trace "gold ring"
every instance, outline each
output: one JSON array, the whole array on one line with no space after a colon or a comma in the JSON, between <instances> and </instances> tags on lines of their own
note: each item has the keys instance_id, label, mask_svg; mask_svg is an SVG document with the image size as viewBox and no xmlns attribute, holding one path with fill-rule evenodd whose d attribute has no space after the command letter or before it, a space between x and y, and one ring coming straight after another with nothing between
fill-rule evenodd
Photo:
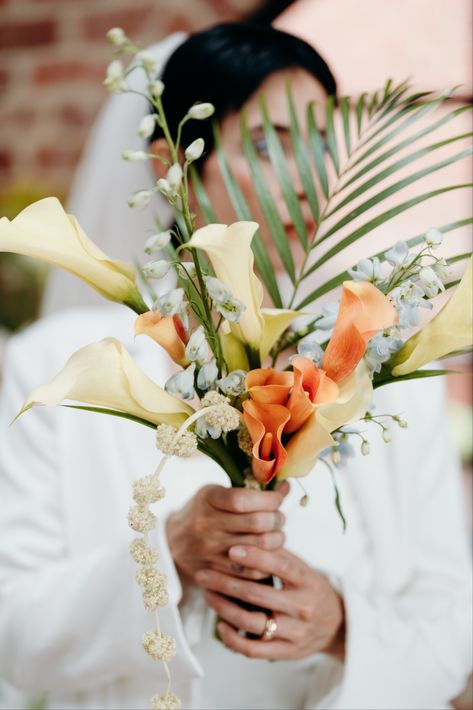
<instances>
[{"instance_id":1,"label":"gold ring","mask_svg":"<svg viewBox=\"0 0 473 710\"><path fill-rule=\"evenodd\" d=\"M277 631L278 625L274 617L268 617L265 624L265 628L263 633L261 639L265 641L272 639Z\"/></svg>"}]
</instances>

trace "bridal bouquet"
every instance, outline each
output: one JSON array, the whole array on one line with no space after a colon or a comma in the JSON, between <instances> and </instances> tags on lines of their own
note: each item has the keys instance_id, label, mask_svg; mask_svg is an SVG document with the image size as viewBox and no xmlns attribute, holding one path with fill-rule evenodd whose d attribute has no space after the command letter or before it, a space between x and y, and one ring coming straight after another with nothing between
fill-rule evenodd
<instances>
[{"instance_id":1,"label":"bridal bouquet","mask_svg":"<svg viewBox=\"0 0 473 710\"><path fill-rule=\"evenodd\" d=\"M167 175L129 197L131 207L145 207L160 193L175 209L176 225L150 236L144 250L151 258L140 273L153 300L148 306L138 288L133 266L110 259L86 236L77 222L53 197L34 203L12 220L0 219L0 250L35 256L73 272L106 297L136 311L135 332L152 338L179 367L162 389L140 370L120 342L111 337L78 350L49 384L40 386L28 395L21 412L41 404L82 403L64 405L126 418L156 430L156 445L163 455L155 472L135 481L128 523L140 536L130 545L146 609L155 613L156 627L142 636L144 650L164 664L169 683L164 694L152 697L152 708L179 708L179 699L172 693L169 663L176 652L175 640L161 631L158 611L167 603L166 578L155 566L157 557L147 538L157 519L150 507L165 495L158 476L171 456L189 457L198 450L222 466L234 486L274 487L283 479L308 475L318 459L329 468L339 465L351 442L358 441L363 455L369 454L369 439L355 424L361 421L378 426L385 442L390 442L390 423L408 426L398 413L378 415L372 410L373 388L398 380L442 374L445 370L419 369L432 360L469 349L471 342L472 262L459 283L450 277L450 263L467 259L468 253L446 260L435 255L444 235L471 220L448 223L361 259L354 267L321 284L316 269L343 249L410 206L461 185L426 193L374 216L320 253L320 246L359 216L420 177L466 156L466 150L382 189L376 194L355 206L356 199L423 155L462 136L435 143L389 164L389 158L454 117L457 110L397 143L397 136L448 98L408 93L408 86L387 84L383 91L353 104L345 97L337 108L331 98L326 106L328 159L324 158L321 136L310 105L307 112L309 145L305 147L289 89L288 95L294 156L317 227L308 235L288 173L285 156L262 98L261 109L269 155L305 256L301 268L296 268L289 241L264 180L243 113L242 141L264 217L293 289L284 303L267 252L232 172L215 127L217 145L223 176L240 221L227 225L215 223L212 208L193 165L205 149L202 138L181 146L181 127L188 121L209 120L215 108L206 102L190 106L175 137L170 134L161 98L164 90L153 57L137 48L117 27L108 34L120 54L131 53L135 60L127 70L118 57L109 65L106 84L113 91L128 92L127 76L133 71L146 71L151 111L136 128L141 136L150 137L158 123L167 141L166 156L144 151L125 151L124 158L130 161L157 159L165 163ZM435 296L456 285L453 295L427 324L411 336L411 330L419 326L421 309L430 309ZM191 183L208 223L200 228L190 206ZM341 286L339 299L319 309L312 307L321 296ZM297 303L298 286L310 276L316 288ZM159 291L159 281L174 269L175 288ZM345 525L338 491L335 487L335 503ZM342 211L330 228L330 216ZM312 258L316 246L320 255L317 261ZM335 127L340 116L342 134ZM263 307L265 297L273 307Z\"/></svg>"}]
</instances>

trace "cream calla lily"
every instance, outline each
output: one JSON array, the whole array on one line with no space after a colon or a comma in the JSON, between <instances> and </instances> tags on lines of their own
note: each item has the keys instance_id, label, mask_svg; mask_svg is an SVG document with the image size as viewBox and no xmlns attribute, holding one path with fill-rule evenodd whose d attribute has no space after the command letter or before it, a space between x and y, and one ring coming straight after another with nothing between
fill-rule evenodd
<instances>
[{"instance_id":1,"label":"cream calla lily","mask_svg":"<svg viewBox=\"0 0 473 710\"><path fill-rule=\"evenodd\" d=\"M473 341L473 259L469 264L461 281L450 299L428 324L408 340L397 354L394 360L395 365L392 371L393 376L406 375L418 369L431 361L471 345Z\"/></svg>"},{"instance_id":2,"label":"cream calla lily","mask_svg":"<svg viewBox=\"0 0 473 710\"><path fill-rule=\"evenodd\" d=\"M201 249L205 252L211 263L217 278L229 288L233 297L243 302L245 309L239 322L230 324L232 334L240 341L246 344L253 353L257 353L261 362L266 357L273 344L285 329L300 313L279 309L262 309L263 287L254 272L254 258L250 243L259 226L256 222L240 221L229 226L221 224L210 224L196 231L186 246Z\"/></svg>"},{"instance_id":3,"label":"cream calla lily","mask_svg":"<svg viewBox=\"0 0 473 710\"><path fill-rule=\"evenodd\" d=\"M66 400L70 400L106 408L135 416L157 425L165 423L178 428L194 411L191 407L162 389L154 382L136 365L127 351L119 341L113 338L107 338L101 341L85 346L72 355L61 372L49 383L38 387L29 394L20 414L37 405L55 406Z\"/></svg>"},{"instance_id":4,"label":"cream calla lily","mask_svg":"<svg viewBox=\"0 0 473 710\"><path fill-rule=\"evenodd\" d=\"M135 271L132 265L125 262L112 260L97 247L85 234L73 216L66 214L57 198L50 197L38 201L27 207L11 221L6 218L0 219L0 252L11 252L36 258L74 273L108 299L126 304L139 313L148 310L135 283Z\"/></svg>"},{"instance_id":5,"label":"cream calla lily","mask_svg":"<svg viewBox=\"0 0 473 710\"><path fill-rule=\"evenodd\" d=\"M277 475L277 479L285 479L291 477L302 477L308 474L312 470L321 451L328 447L337 444L330 434L340 427L356 421L363 417L371 404L373 397L373 388L369 372L363 360L353 373L338 383L339 391L337 399L331 403L319 405L300 430L295 433L286 446L287 458Z\"/></svg>"}]
</instances>

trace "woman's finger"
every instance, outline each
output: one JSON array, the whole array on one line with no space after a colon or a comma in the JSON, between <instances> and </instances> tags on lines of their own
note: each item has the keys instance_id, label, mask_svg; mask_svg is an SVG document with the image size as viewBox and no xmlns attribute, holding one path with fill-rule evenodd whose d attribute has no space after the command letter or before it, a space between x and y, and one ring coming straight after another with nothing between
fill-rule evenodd
<instances>
[{"instance_id":1,"label":"woman's finger","mask_svg":"<svg viewBox=\"0 0 473 710\"><path fill-rule=\"evenodd\" d=\"M270 609L288 614L290 616L297 616L297 610L295 610L290 591L280 590L255 582L227 575L223 573L208 569L196 573L195 577L196 583L205 589L242 600L261 607Z\"/></svg>"},{"instance_id":2,"label":"woman's finger","mask_svg":"<svg viewBox=\"0 0 473 710\"><path fill-rule=\"evenodd\" d=\"M209 504L216 509L225 512L237 514L255 512L275 512L280 506L284 497L283 493L274 491L263 491L254 489L238 488L227 488L220 486L208 486L206 495Z\"/></svg>"},{"instance_id":3,"label":"woman's finger","mask_svg":"<svg viewBox=\"0 0 473 710\"><path fill-rule=\"evenodd\" d=\"M213 608L222 619L233 626L238 630L248 632L262 637L266 629L266 625L270 617L266 613L259 611L252 612L241 608L236 603L221 595L207 590L204 595L210 607ZM285 640L294 642L299 641L303 641L307 628L303 622L283 614L275 613L272 617L277 625L273 638L276 640Z\"/></svg>"},{"instance_id":4,"label":"woman's finger","mask_svg":"<svg viewBox=\"0 0 473 710\"><path fill-rule=\"evenodd\" d=\"M230 559L240 565L266 573L268 575L275 575L285 582L295 586L301 586L303 582L306 570L303 562L293 555L283 550L273 551L269 551L254 547L239 544L230 548L228 554Z\"/></svg>"},{"instance_id":5,"label":"woman's finger","mask_svg":"<svg viewBox=\"0 0 473 710\"><path fill-rule=\"evenodd\" d=\"M276 531L274 532L269 532L257 535L249 535L241 534L238 536L230 536L228 539L225 554L227 554L229 548L236 545L253 546L266 550L278 550L284 545L285 539L284 531ZM241 562L236 563L241 565Z\"/></svg>"},{"instance_id":6,"label":"woman's finger","mask_svg":"<svg viewBox=\"0 0 473 710\"><path fill-rule=\"evenodd\" d=\"M257 570L250 569L230 560L226 556L220 555L210 564L212 569L231 575L241 577L246 579L259 580L263 579L268 576L264 573Z\"/></svg>"},{"instance_id":7,"label":"woman's finger","mask_svg":"<svg viewBox=\"0 0 473 710\"><path fill-rule=\"evenodd\" d=\"M225 645L230 649L251 658L256 658L272 660L283 660L295 658L294 652L294 646L290 642L282 640L263 641L259 640L250 640L243 637L230 625L223 621L220 621L217 627L220 637Z\"/></svg>"},{"instance_id":8,"label":"woman's finger","mask_svg":"<svg viewBox=\"0 0 473 710\"><path fill-rule=\"evenodd\" d=\"M281 530L285 522L285 516L281 511L276 510L268 512L263 511L241 514L217 513L215 523L221 531L228 532L255 534L259 534Z\"/></svg>"}]
</instances>

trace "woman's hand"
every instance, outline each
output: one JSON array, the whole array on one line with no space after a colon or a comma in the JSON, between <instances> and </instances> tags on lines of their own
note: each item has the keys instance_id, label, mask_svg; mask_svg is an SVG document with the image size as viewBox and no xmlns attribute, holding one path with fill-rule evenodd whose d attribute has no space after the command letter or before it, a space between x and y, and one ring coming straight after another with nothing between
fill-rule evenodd
<instances>
[{"instance_id":1,"label":"woman's hand","mask_svg":"<svg viewBox=\"0 0 473 710\"><path fill-rule=\"evenodd\" d=\"M279 508L290 487L285 482L277 491L265 491L241 488L227 488L216 485L208 485L199 490L193 498L180 510L170 516L167 523L167 534L171 553L181 577L193 578L200 569L218 570L234 575L240 575L245 571L239 560L228 559L228 551L230 547L241 544L254 546L267 550L276 550L284 544L284 536L282 529L285 519ZM267 575L253 568L248 574L253 579L260 579Z\"/></svg>"},{"instance_id":2,"label":"woman's hand","mask_svg":"<svg viewBox=\"0 0 473 710\"><path fill-rule=\"evenodd\" d=\"M283 589L276 589L251 581L208 569L199 572L196 576L197 583L204 588L207 602L218 614L222 620L218 626L218 632L224 644L229 648L248 657L278 660L298 659L320 652L330 653L341 660L344 654L344 609L342 600L324 575L314 570L294 555L284 550L266 551L253 547L239 545L230 549L228 558L250 570L258 570L263 576L274 575L280 578L283 584ZM238 629L262 636L265 632L268 616L260 611L246 611L230 600L228 596L271 610L277 627L271 640L250 640L238 634Z\"/></svg>"}]
</instances>

